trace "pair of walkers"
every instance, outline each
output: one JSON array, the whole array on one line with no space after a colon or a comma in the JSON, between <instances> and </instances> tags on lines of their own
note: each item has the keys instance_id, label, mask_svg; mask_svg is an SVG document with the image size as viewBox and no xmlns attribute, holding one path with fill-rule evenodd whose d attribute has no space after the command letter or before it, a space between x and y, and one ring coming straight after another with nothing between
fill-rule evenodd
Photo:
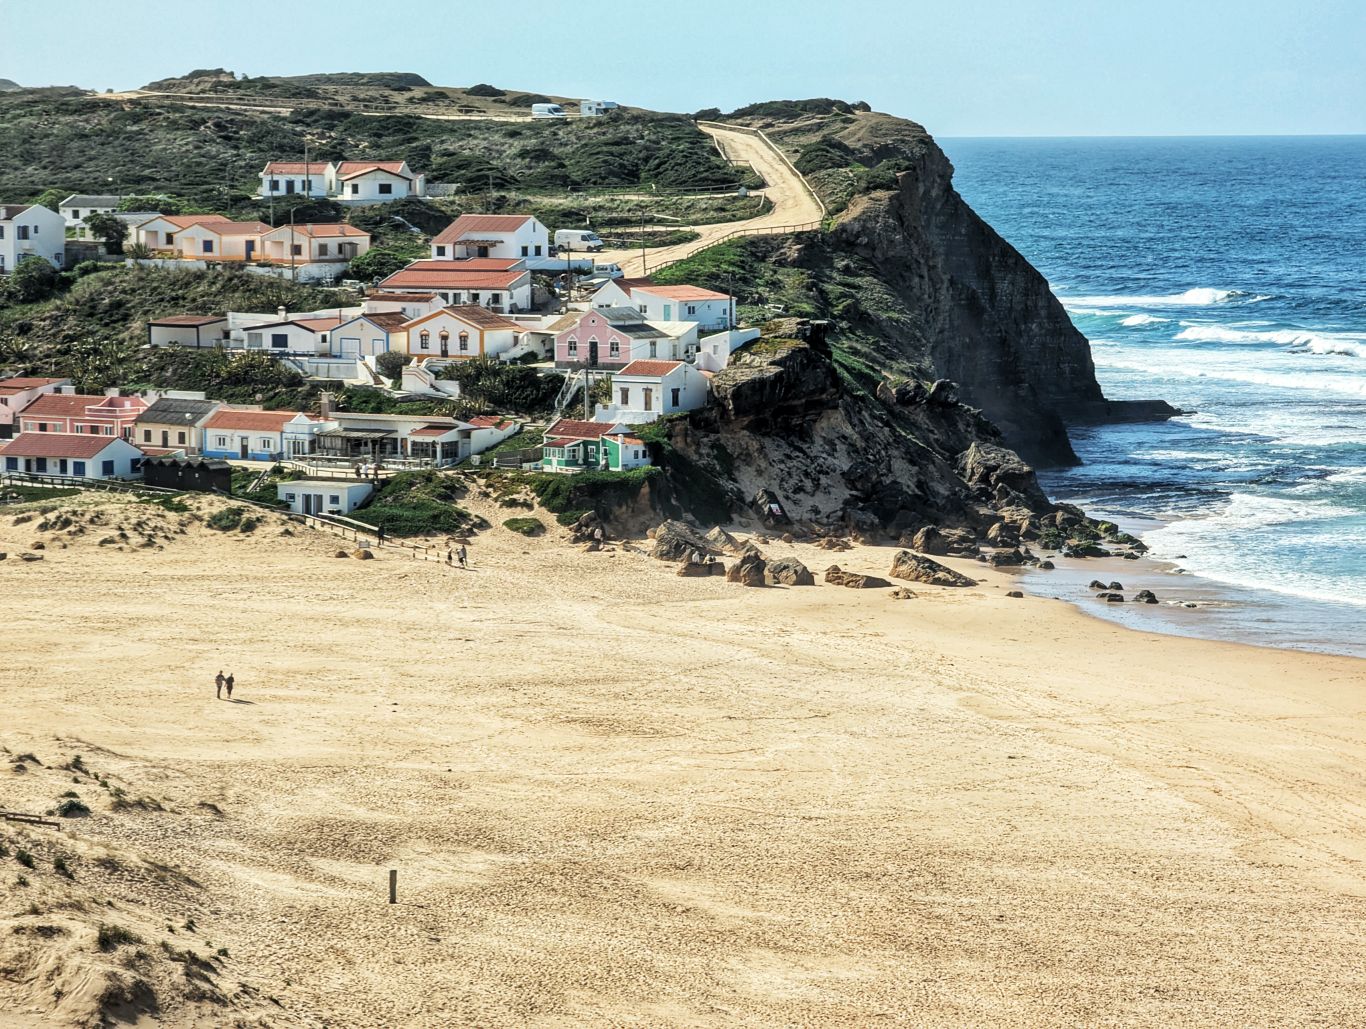
<instances>
[{"instance_id":1,"label":"pair of walkers","mask_svg":"<svg viewBox=\"0 0 1366 1029\"><path fill-rule=\"evenodd\" d=\"M221 669L215 678L216 692L217 699L222 699L223 692L226 688L227 698L231 699L235 682L235 677L230 673L225 677Z\"/></svg>"},{"instance_id":2,"label":"pair of walkers","mask_svg":"<svg viewBox=\"0 0 1366 1029\"><path fill-rule=\"evenodd\" d=\"M459 567L463 568L467 568L467 562L468 554L465 546L462 544L454 551L448 549L446 553L446 565L452 565L458 563Z\"/></svg>"}]
</instances>

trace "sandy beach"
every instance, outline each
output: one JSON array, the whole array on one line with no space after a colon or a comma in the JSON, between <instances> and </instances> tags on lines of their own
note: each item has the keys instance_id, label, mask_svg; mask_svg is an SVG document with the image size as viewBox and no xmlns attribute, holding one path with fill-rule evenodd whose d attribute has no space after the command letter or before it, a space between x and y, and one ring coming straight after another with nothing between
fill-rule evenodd
<instances>
[{"instance_id":1,"label":"sandy beach","mask_svg":"<svg viewBox=\"0 0 1366 1029\"><path fill-rule=\"evenodd\" d=\"M9 1025L81 1024L111 976L155 984L165 1025L383 1026L518 1025L1345 1025L1366 1023L1366 661L1140 633L1088 617L1056 599L1006 597L1012 580L969 561L946 562L983 582L965 591L914 585L915 599L833 586L757 589L685 577L636 550L581 554L556 530L529 540L496 526L475 539L466 571L382 550L373 562L334 558L337 539L271 517L250 536L222 534L134 502L99 499L109 525L161 519L158 549L38 530L0 510L0 591L9 602L0 681L0 808L45 811L70 789L92 810L61 831L0 823L0 1009ZM886 575L893 547L837 553L775 542L766 554ZM98 925L126 926L141 942L100 950ZM236 674L234 703L214 698L217 670ZM162 954L202 954L206 968L181 959L169 980ZM387 904L388 869L399 870L399 904ZM40 858L27 872L12 856L22 846ZM52 873L53 852L66 853L71 876ZM16 559L41 538L43 562Z\"/></svg>"}]
</instances>

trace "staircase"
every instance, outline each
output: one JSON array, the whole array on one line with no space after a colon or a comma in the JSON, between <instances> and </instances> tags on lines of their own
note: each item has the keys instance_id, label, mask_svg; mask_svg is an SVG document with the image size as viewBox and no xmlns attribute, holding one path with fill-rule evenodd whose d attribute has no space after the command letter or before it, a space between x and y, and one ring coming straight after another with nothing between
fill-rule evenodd
<instances>
[{"instance_id":1,"label":"staircase","mask_svg":"<svg viewBox=\"0 0 1366 1029\"><path fill-rule=\"evenodd\" d=\"M573 401L576 394L586 388L586 374L581 370L567 372L565 382L556 399L551 420L551 424L563 416L563 413Z\"/></svg>"}]
</instances>

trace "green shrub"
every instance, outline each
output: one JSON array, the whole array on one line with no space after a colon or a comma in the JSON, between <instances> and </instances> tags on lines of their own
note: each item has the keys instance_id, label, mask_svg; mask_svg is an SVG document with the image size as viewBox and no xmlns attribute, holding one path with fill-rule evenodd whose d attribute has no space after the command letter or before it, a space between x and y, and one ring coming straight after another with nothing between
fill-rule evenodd
<instances>
[{"instance_id":1,"label":"green shrub","mask_svg":"<svg viewBox=\"0 0 1366 1029\"><path fill-rule=\"evenodd\" d=\"M238 529L242 523L245 508L233 506L218 510L208 517L206 523L209 527L219 531L226 532Z\"/></svg>"},{"instance_id":2,"label":"green shrub","mask_svg":"<svg viewBox=\"0 0 1366 1029\"><path fill-rule=\"evenodd\" d=\"M442 533L458 534L483 525L483 521L457 505L456 501L464 497L464 489L457 477L432 470L401 473L392 477L374 496L368 505L352 513L351 518L383 530L389 536L402 537Z\"/></svg>"},{"instance_id":3,"label":"green shrub","mask_svg":"<svg viewBox=\"0 0 1366 1029\"><path fill-rule=\"evenodd\" d=\"M78 799L67 799L57 806L56 813L63 818L84 817L90 815L90 808Z\"/></svg>"},{"instance_id":4,"label":"green shrub","mask_svg":"<svg viewBox=\"0 0 1366 1029\"><path fill-rule=\"evenodd\" d=\"M97 936L98 948L105 953L124 945L136 945L142 942L141 938L131 931L123 927L106 924L101 924L98 929Z\"/></svg>"},{"instance_id":5,"label":"green shrub","mask_svg":"<svg viewBox=\"0 0 1366 1029\"><path fill-rule=\"evenodd\" d=\"M544 533L546 527L539 519L532 517L515 517L504 521L503 526L512 531L528 537L538 536Z\"/></svg>"},{"instance_id":6,"label":"green shrub","mask_svg":"<svg viewBox=\"0 0 1366 1029\"><path fill-rule=\"evenodd\" d=\"M35 867L35 861L33 855L26 849L20 848L16 850L15 857L18 862L25 867L32 869Z\"/></svg>"},{"instance_id":7,"label":"green shrub","mask_svg":"<svg viewBox=\"0 0 1366 1029\"><path fill-rule=\"evenodd\" d=\"M564 382L563 376L558 374L541 375L534 367L504 363L492 358L478 358L448 365L440 374L440 378L459 382L462 401L476 409L512 410L521 413L545 413L551 410Z\"/></svg>"},{"instance_id":8,"label":"green shrub","mask_svg":"<svg viewBox=\"0 0 1366 1029\"><path fill-rule=\"evenodd\" d=\"M507 95L507 91L501 89L486 83L478 83L465 90L468 95L482 97L502 97Z\"/></svg>"},{"instance_id":9,"label":"green shrub","mask_svg":"<svg viewBox=\"0 0 1366 1029\"><path fill-rule=\"evenodd\" d=\"M401 351L389 350L377 356L375 362L378 371L388 379L396 380L401 377L404 366L409 363L411 357Z\"/></svg>"}]
</instances>

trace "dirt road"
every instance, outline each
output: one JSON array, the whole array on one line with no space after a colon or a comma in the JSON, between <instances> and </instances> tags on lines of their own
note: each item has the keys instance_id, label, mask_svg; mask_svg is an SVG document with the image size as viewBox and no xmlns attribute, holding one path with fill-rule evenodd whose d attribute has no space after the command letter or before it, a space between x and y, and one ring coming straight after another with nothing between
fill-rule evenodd
<instances>
[{"instance_id":1,"label":"dirt road","mask_svg":"<svg viewBox=\"0 0 1366 1029\"><path fill-rule=\"evenodd\" d=\"M700 128L717 140L731 161L751 164L768 185L765 192L772 204L771 212L752 219L694 226L676 226L699 233L700 239L689 243L646 251L644 259L638 250L605 251L597 257L598 263L618 263L628 277L641 276L682 259L739 231L756 234L774 231L790 226L819 223L824 213L802 177L762 138L752 133L700 123Z\"/></svg>"}]
</instances>

